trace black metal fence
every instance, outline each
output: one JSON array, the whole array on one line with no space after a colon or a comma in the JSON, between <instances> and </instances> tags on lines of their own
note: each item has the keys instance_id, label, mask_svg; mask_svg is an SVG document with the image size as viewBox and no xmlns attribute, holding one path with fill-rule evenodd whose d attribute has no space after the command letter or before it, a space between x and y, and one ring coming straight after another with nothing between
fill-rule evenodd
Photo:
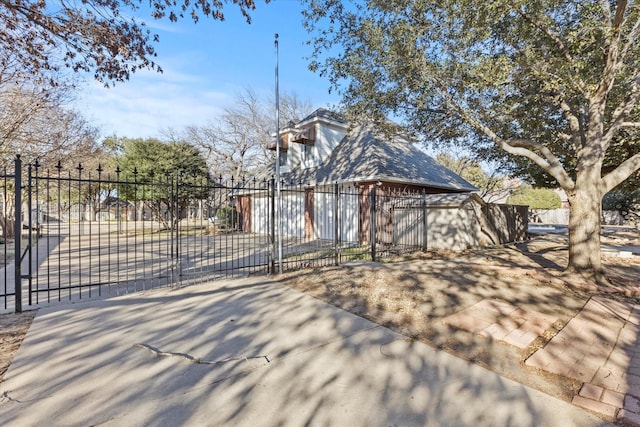
<instances>
[{"instance_id":1,"label":"black metal fence","mask_svg":"<svg viewBox=\"0 0 640 427\"><path fill-rule=\"evenodd\" d=\"M426 211L420 207L421 194L377 194L375 186L334 185L305 187L284 183L279 198L273 180L248 179L228 182L177 175L143 176L135 172L127 175L118 170L109 176L100 168L90 171L80 166L68 171L59 166L47 170L37 164L23 166L17 157L14 172L2 175L2 215L3 272L0 276L0 311L10 311L67 300L77 300L116 295L170 285L195 283L219 278L276 272L280 254L282 270L339 263L360 259L375 260L379 257L426 247Z\"/></svg>"}]
</instances>

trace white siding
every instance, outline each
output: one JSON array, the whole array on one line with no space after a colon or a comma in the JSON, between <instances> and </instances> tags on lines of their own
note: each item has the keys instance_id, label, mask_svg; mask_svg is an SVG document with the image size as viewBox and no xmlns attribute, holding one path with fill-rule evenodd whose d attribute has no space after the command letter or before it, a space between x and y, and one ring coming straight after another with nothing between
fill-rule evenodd
<instances>
[{"instance_id":1,"label":"white siding","mask_svg":"<svg viewBox=\"0 0 640 427\"><path fill-rule=\"evenodd\" d=\"M282 235L286 237L304 237L304 228L305 224L304 213L304 192L300 191L282 191Z\"/></svg>"},{"instance_id":2,"label":"white siding","mask_svg":"<svg viewBox=\"0 0 640 427\"><path fill-rule=\"evenodd\" d=\"M271 231L270 220L271 216L270 212L271 206L271 198L266 195L256 195L252 197L252 232L262 234L269 234Z\"/></svg>"},{"instance_id":3,"label":"white siding","mask_svg":"<svg viewBox=\"0 0 640 427\"><path fill-rule=\"evenodd\" d=\"M346 130L342 127L338 127L321 122L317 122L312 125L316 127L316 141L308 148L309 156L304 154L305 147L301 144L293 142L289 142L288 159L288 166L293 170L300 168L304 169L320 165L326 158L330 156L332 151L340 142L346 134Z\"/></svg>"},{"instance_id":4,"label":"white siding","mask_svg":"<svg viewBox=\"0 0 640 427\"><path fill-rule=\"evenodd\" d=\"M304 193L300 192L292 192L282 191L282 207L283 211L282 220L282 234L286 237L304 237ZM257 195L253 197L252 210L252 232L263 234L269 234L271 230L270 217L271 219L271 198L268 196Z\"/></svg>"},{"instance_id":5,"label":"white siding","mask_svg":"<svg viewBox=\"0 0 640 427\"><path fill-rule=\"evenodd\" d=\"M359 219L359 196L356 194L343 194L341 197L341 216L342 220L341 235L340 237L343 242L358 243Z\"/></svg>"},{"instance_id":6,"label":"white siding","mask_svg":"<svg viewBox=\"0 0 640 427\"><path fill-rule=\"evenodd\" d=\"M335 195L332 193L327 193L316 191L314 193L314 238L334 240L336 220L335 215Z\"/></svg>"},{"instance_id":7,"label":"white siding","mask_svg":"<svg viewBox=\"0 0 640 427\"><path fill-rule=\"evenodd\" d=\"M421 247L425 247L425 217L426 209L414 208L398 209L393 211L393 243L397 245L406 246Z\"/></svg>"},{"instance_id":8,"label":"white siding","mask_svg":"<svg viewBox=\"0 0 640 427\"><path fill-rule=\"evenodd\" d=\"M457 251L479 246L479 237L481 233L479 221L475 217L472 205L466 204L460 207L452 207L433 209L429 209L427 214L428 222L428 249L445 249Z\"/></svg>"},{"instance_id":9,"label":"white siding","mask_svg":"<svg viewBox=\"0 0 640 427\"><path fill-rule=\"evenodd\" d=\"M337 127L324 123L320 123L316 125L317 127L317 138L316 143L318 163L319 164L329 157L334 148L339 144L346 134L346 129Z\"/></svg>"},{"instance_id":10,"label":"white siding","mask_svg":"<svg viewBox=\"0 0 640 427\"><path fill-rule=\"evenodd\" d=\"M339 238L342 242L358 242L358 222L359 214L357 194L340 194L339 199L339 207L338 218L335 218L336 214L335 203L335 195L332 187L324 187L314 192L314 238L334 240L335 236L336 221L340 223Z\"/></svg>"}]
</instances>

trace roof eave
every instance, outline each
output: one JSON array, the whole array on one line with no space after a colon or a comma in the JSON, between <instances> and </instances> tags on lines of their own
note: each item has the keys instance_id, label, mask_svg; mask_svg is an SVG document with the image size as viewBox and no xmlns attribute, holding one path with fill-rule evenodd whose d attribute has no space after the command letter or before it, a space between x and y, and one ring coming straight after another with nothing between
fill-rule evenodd
<instances>
[{"instance_id":1,"label":"roof eave","mask_svg":"<svg viewBox=\"0 0 640 427\"><path fill-rule=\"evenodd\" d=\"M345 179L335 180L330 180L318 182L318 184L330 184L337 183L339 184L378 181L392 183L396 184L415 185L447 190L453 190L461 192L468 192L479 191L475 186L468 187L445 185L441 183L437 183L421 180L409 180L397 177L393 177L382 175L373 175L368 176L350 177Z\"/></svg>"}]
</instances>

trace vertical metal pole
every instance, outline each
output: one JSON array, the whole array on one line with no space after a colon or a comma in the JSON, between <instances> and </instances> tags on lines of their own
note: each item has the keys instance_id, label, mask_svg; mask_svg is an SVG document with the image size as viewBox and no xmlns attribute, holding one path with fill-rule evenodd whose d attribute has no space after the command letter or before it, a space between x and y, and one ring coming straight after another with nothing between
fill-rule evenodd
<instances>
[{"instance_id":1,"label":"vertical metal pole","mask_svg":"<svg viewBox=\"0 0 640 427\"><path fill-rule=\"evenodd\" d=\"M8 185L7 169L5 165L2 169L3 174L2 177L2 208L1 206L2 214L5 218L11 217L7 209L9 192L7 191ZM10 231L3 227L1 236L5 243L3 246L2 255L2 260L4 265L8 265L8 251L7 238L10 233ZM2 290L5 295L3 298L3 305L4 309L8 309L8 303L7 298L9 281L7 272L8 269L4 268L2 274L2 279L4 280ZM14 287L14 293L15 291L15 285Z\"/></svg>"},{"instance_id":2,"label":"vertical metal pole","mask_svg":"<svg viewBox=\"0 0 640 427\"><path fill-rule=\"evenodd\" d=\"M76 168L78 172L78 243L78 253L77 257L78 261L78 293L79 299L82 299L82 291L83 287L82 280L82 236L84 233L84 222L85 210L86 208L82 200L82 180L81 175L83 168L80 163ZM71 179L69 182L69 186L71 189Z\"/></svg>"},{"instance_id":3,"label":"vertical metal pole","mask_svg":"<svg viewBox=\"0 0 640 427\"><path fill-rule=\"evenodd\" d=\"M269 189L270 201L270 228L272 249L271 266L271 274L276 274L276 269L275 265L276 261L276 255L275 220L275 181L272 177Z\"/></svg>"},{"instance_id":4,"label":"vertical metal pole","mask_svg":"<svg viewBox=\"0 0 640 427\"><path fill-rule=\"evenodd\" d=\"M61 172L62 166L60 160L55 167L57 170L57 176L56 183L57 185L56 212L58 220L57 233L57 247L61 247L62 237L62 222L61 197L62 193L61 186L62 188ZM58 268L57 281L58 301L62 300L61 299L62 283L62 251L58 251Z\"/></svg>"},{"instance_id":5,"label":"vertical metal pole","mask_svg":"<svg viewBox=\"0 0 640 427\"><path fill-rule=\"evenodd\" d=\"M180 235L179 230L180 214L179 197L178 193L179 185L179 174L176 174L175 179L172 184L173 188L174 215L172 219L175 235L174 233L175 245L175 260L177 279L179 286L181 283L181 277L180 248Z\"/></svg>"},{"instance_id":6,"label":"vertical metal pole","mask_svg":"<svg viewBox=\"0 0 640 427\"><path fill-rule=\"evenodd\" d=\"M122 231L121 216L121 204L122 196L120 190L120 175L121 171L118 165L116 169L116 178L118 182L116 191L118 199L116 201L116 212L117 228L118 238L119 240L119 235Z\"/></svg>"},{"instance_id":7,"label":"vertical metal pole","mask_svg":"<svg viewBox=\"0 0 640 427\"><path fill-rule=\"evenodd\" d=\"M29 163L28 168L27 200L28 214L28 240L27 244L28 252L28 304L30 307L32 304L32 271L33 255L32 257L33 249L33 232L32 209L32 165Z\"/></svg>"},{"instance_id":8,"label":"vertical metal pole","mask_svg":"<svg viewBox=\"0 0 640 427\"><path fill-rule=\"evenodd\" d=\"M35 191L30 187L29 191L30 193L30 199L33 190L35 193L35 198L36 202L35 213L36 216L35 221L36 238L35 261L35 266L40 265L39 260L38 245L42 236L42 230L43 224L41 224L40 217L41 213L39 195L39 183L38 172L40 165L38 160L36 159L34 163L35 172L34 176L35 180ZM32 272L32 264L30 261L29 274L29 279L30 299L31 297L31 291L34 278L36 283L36 291L37 291L39 280L38 271ZM40 293L36 292L36 304L39 304L39 297Z\"/></svg>"},{"instance_id":9,"label":"vertical metal pole","mask_svg":"<svg viewBox=\"0 0 640 427\"><path fill-rule=\"evenodd\" d=\"M276 212L277 230L277 253L278 273L282 275L282 208L280 166L280 129L279 125L280 117L279 92L279 74L278 67L279 63L278 44L278 35L276 32L275 37L275 60L276 64L275 69L275 92L276 114L276 188L277 208Z\"/></svg>"},{"instance_id":10,"label":"vertical metal pole","mask_svg":"<svg viewBox=\"0 0 640 427\"><path fill-rule=\"evenodd\" d=\"M371 255L372 261L376 262L376 189L375 185L371 187L370 198L370 233Z\"/></svg>"},{"instance_id":11,"label":"vertical metal pole","mask_svg":"<svg viewBox=\"0 0 640 427\"><path fill-rule=\"evenodd\" d=\"M21 243L22 221L21 198L22 200L22 162L19 155L17 155L15 161L15 190L14 194L15 212L14 237L14 259L15 273L14 277L15 297L15 310L17 314L22 312L21 261Z\"/></svg>"},{"instance_id":12,"label":"vertical metal pole","mask_svg":"<svg viewBox=\"0 0 640 427\"><path fill-rule=\"evenodd\" d=\"M422 204L423 226L423 250L428 250L428 221L427 212L426 193L424 189L422 191Z\"/></svg>"},{"instance_id":13,"label":"vertical metal pole","mask_svg":"<svg viewBox=\"0 0 640 427\"><path fill-rule=\"evenodd\" d=\"M121 204L122 200L121 183L121 170L119 166L117 166L115 171L117 180L116 189L117 198L116 201L116 222L117 226L116 243L116 247L120 250L121 248L120 243L121 223ZM120 293L120 271L121 273L120 264L120 254L119 252L115 254L116 258L116 294L119 295ZM109 258L112 251L108 250ZM111 247L111 242L109 242L109 247ZM110 267L108 271L113 271ZM109 266L110 264L110 257L109 259Z\"/></svg>"},{"instance_id":14,"label":"vertical metal pole","mask_svg":"<svg viewBox=\"0 0 640 427\"><path fill-rule=\"evenodd\" d=\"M137 196L138 184L138 180L137 178L138 174L137 167L134 167L133 173L134 177L134 181L133 188L134 192L133 211L134 232L133 253L133 265L134 271L138 271L138 264L137 260L138 256L137 236L138 232L137 227L139 219L138 216L138 201ZM135 293L137 290L137 275L134 275L133 281L134 291ZM144 278L145 276L143 271L142 275L143 279L143 288L144 286ZM140 251L144 254L144 248ZM91 291L91 288L88 289ZM143 266L144 269L144 263Z\"/></svg>"},{"instance_id":15,"label":"vertical metal pole","mask_svg":"<svg viewBox=\"0 0 640 427\"><path fill-rule=\"evenodd\" d=\"M335 266L339 265L339 244L340 240L339 237L339 233L341 225L341 221L339 201L339 186L336 182L334 185L334 246Z\"/></svg>"},{"instance_id":16,"label":"vertical metal pole","mask_svg":"<svg viewBox=\"0 0 640 427\"><path fill-rule=\"evenodd\" d=\"M98 174L97 185L97 195L96 199L98 212L97 218L98 230L97 245L98 243L98 277L100 278L98 286L98 293L101 297L102 281L102 270L101 266L102 254L102 247L101 243L102 229L100 207L101 202L100 201L102 191L102 187L101 182L103 167L99 164L96 170ZM106 208L106 203L104 203L104 204Z\"/></svg>"}]
</instances>

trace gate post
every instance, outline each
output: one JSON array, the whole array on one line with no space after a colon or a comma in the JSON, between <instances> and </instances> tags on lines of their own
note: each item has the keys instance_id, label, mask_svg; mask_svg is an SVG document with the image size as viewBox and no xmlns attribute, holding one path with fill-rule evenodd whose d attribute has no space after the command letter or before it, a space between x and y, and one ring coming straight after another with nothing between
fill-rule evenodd
<instances>
[{"instance_id":1,"label":"gate post","mask_svg":"<svg viewBox=\"0 0 640 427\"><path fill-rule=\"evenodd\" d=\"M339 235L342 225L342 219L340 214L341 210L339 204L340 200L339 193L339 184L335 183L334 186L334 258L335 258L334 262L336 266L339 265L340 258L339 256L340 244L340 240Z\"/></svg>"},{"instance_id":2,"label":"gate post","mask_svg":"<svg viewBox=\"0 0 640 427\"><path fill-rule=\"evenodd\" d=\"M32 188L33 184L32 179L32 165L28 163L27 186L27 203L28 215L27 219L28 231L28 244L27 242L28 251L28 303L30 307L32 304L32 279L33 273L32 269L33 259L33 252L32 248L33 240L33 221L32 216L33 212L32 205Z\"/></svg>"},{"instance_id":3,"label":"gate post","mask_svg":"<svg viewBox=\"0 0 640 427\"><path fill-rule=\"evenodd\" d=\"M373 262L377 261L376 260L376 187L374 184L371 189L370 198L370 233L371 257Z\"/></svg>"},{"instance_id":4,"label":"gate post","mask_svg":"<svg viewBox=\"0 0 640 427\"><path fill-rule=\"evenodd\" d=\"M273 177L270 182L270 226L272 252L271 263L271 274L274 275L276 274L276 261L277 257L276 250L275 227L275 221L276 217L275 210L275 181Z\"/></svg>"},{"instance_id":5,"label":"gate post","mask_svg":"<svg viewBox=\"0 0 640 427\"><path fill-rule=\"evenodd\" d=\"M426 193L424 188L422 194L421 203L422 207L423 223L423 250L426 251L428 250L428 219L427 215L428 215L426 199Z\"/></svg>"},{"instance_id":6,"label":"gate post","mask_svg":"<svg viewBox=\"0 0 640 427\"><path fill-rule=\"evenodd\" d=\"M180 255L180 233L179 229L180 217L179 188L180 183L179 178L180 174L176 172L175 177L172 177L172 201L174 213L172 217L172 227L174 228L175 256L174 260L176 277L178 285L182 285L182 272Z\"/></svg>"},{"instance_id":7,"label":"gate post","mask_svg":"<svg viewBox=\"0 0 640 427\"><path fill-rule=\"evenodd\" d=\"M22 194L22 162L19 155L16 155L14 172L15 174L15 182L14 201L15 205L14 242L14 267L15 272L14 281L15 303L15 313L22 313L22 289L21 282L22 278L21 269L22 254L21 245L22 221L22 208L21 204Z\"/></svg>"}]
</instances>

